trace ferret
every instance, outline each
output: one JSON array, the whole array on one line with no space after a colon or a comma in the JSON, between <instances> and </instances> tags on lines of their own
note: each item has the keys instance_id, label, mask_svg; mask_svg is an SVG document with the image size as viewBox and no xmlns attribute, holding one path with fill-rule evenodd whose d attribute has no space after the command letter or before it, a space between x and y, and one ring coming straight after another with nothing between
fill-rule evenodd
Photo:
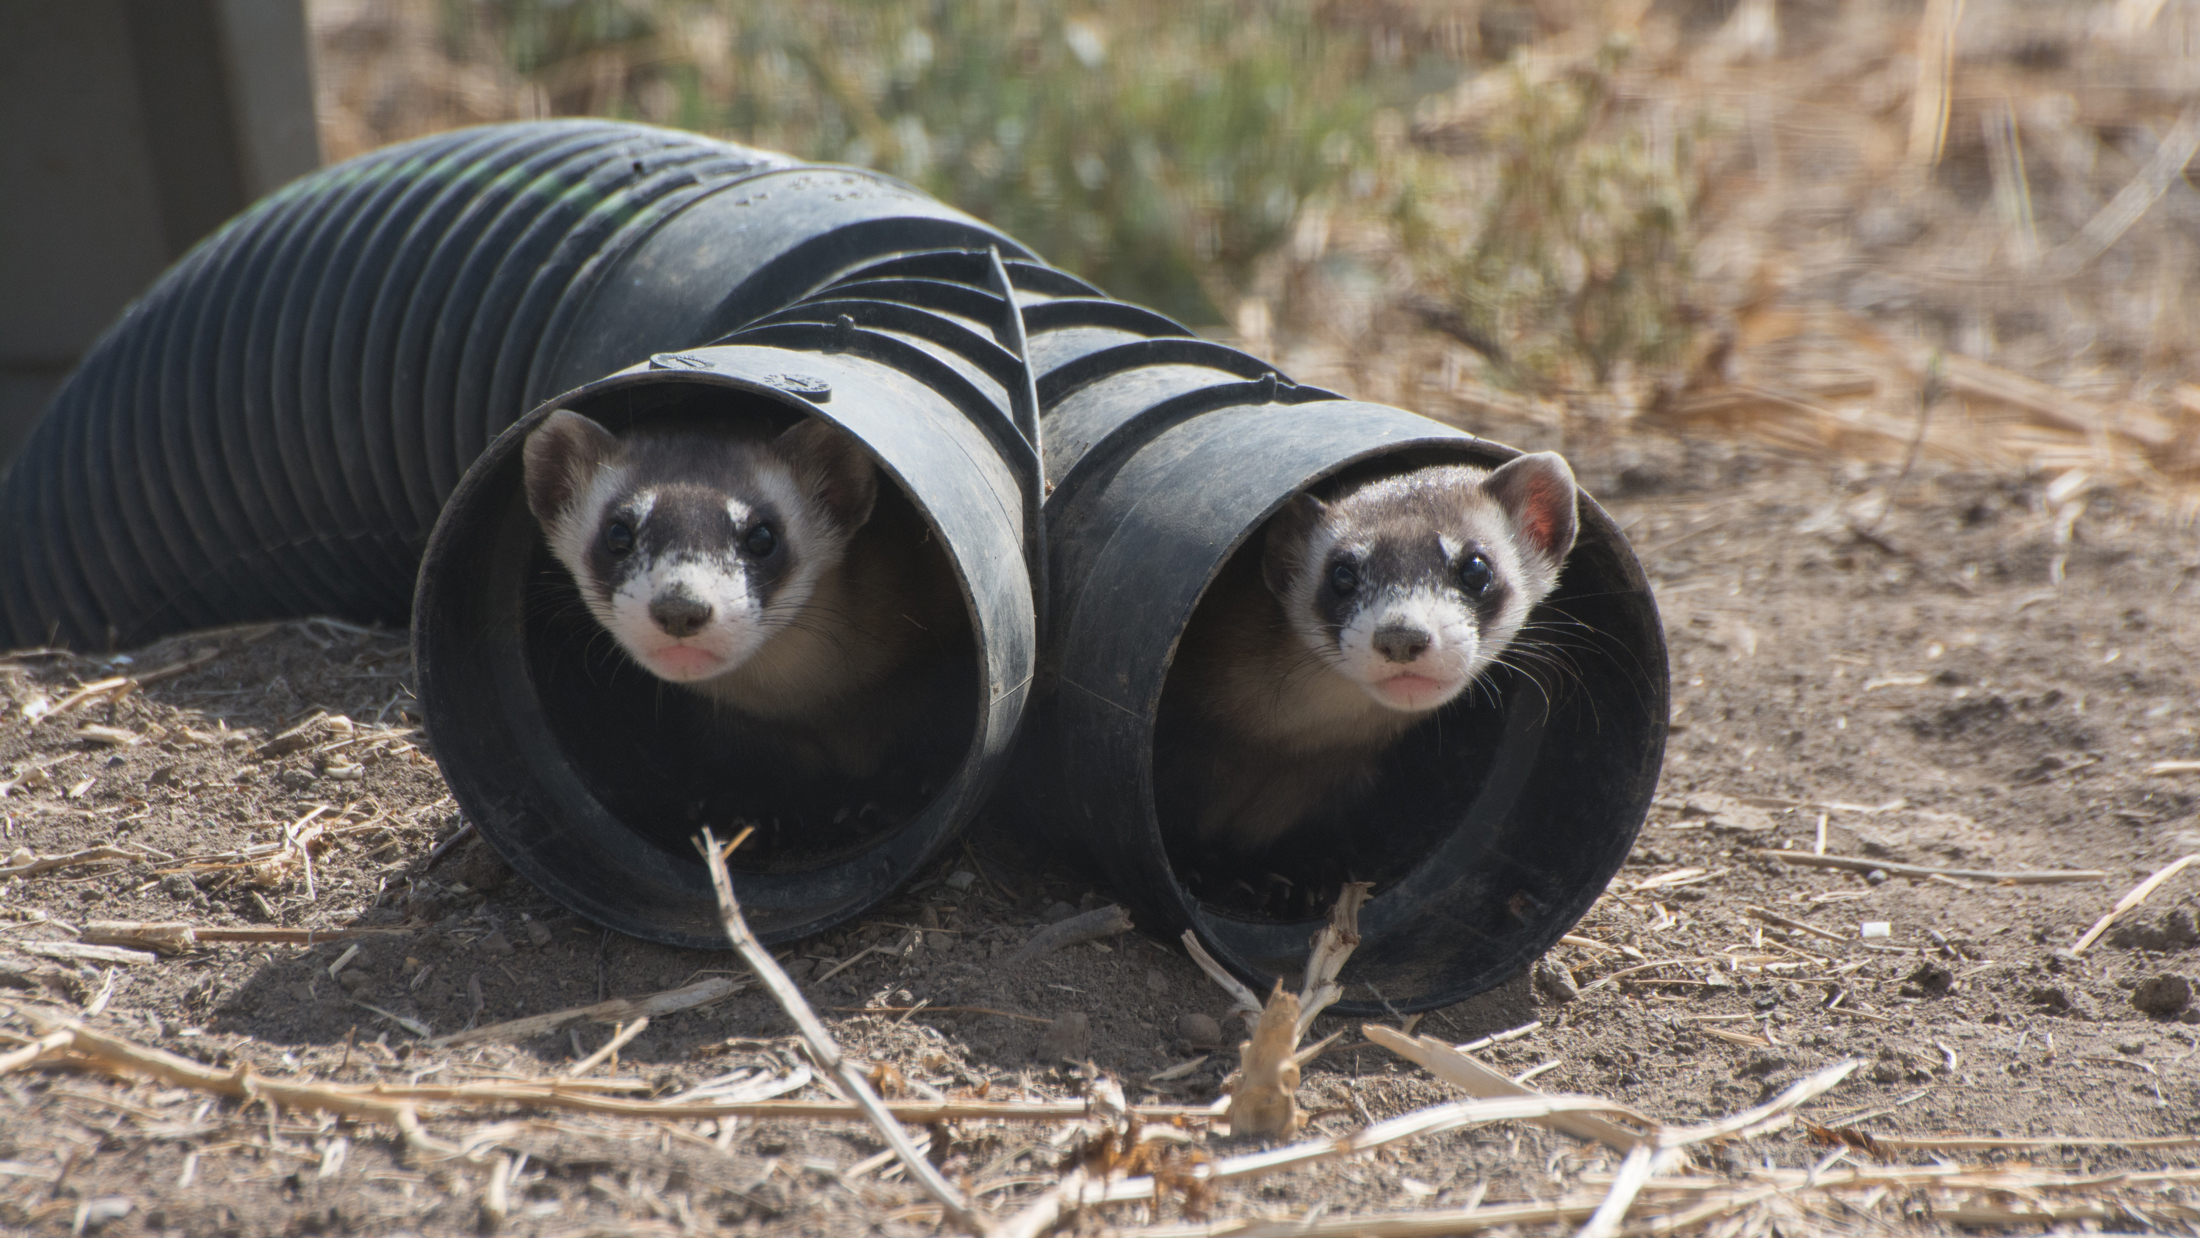
<instances>
[{"instance_id":1,"label":"ferret","mask_svg":"<svg viewBox=\"0 0 2200 1238\"><path fill-rule=\"evenodd\" d=\"M1521 456L1494 471L1465 465L1432 466L1351 485L1325 499L1298 493L1263 527L1258 556L1237 554L1211 587L1185 630L1166 693L1156 747L1157 785L1165 817L1189 822L1203 843L1242 852L1266 846L1317 814L1371 788L1383 753L1407 731L1467 691L1504 654L1535 606L1551 593L1577 534L1576 483L1568 464L1554 452Z\"/></svg>"},{"instance_id":2,"label":"ferret","mask_svg":"<svg viewBox=\"0 0 2200 1238\"><path fill-rule=\"evenodd\" d=\"M930 668L968 639L968 619L945 559L915 508L850 435L813 416L774 436L716 423L675 422L614 434L586 416L559 409L529 434L523 449L526 497L554 555L571 575L588 610L632 660L656 677L735 710L794 754L804 773L865 777L876 773L897 732L911 726Z\"/></svg>"}]
</instances>

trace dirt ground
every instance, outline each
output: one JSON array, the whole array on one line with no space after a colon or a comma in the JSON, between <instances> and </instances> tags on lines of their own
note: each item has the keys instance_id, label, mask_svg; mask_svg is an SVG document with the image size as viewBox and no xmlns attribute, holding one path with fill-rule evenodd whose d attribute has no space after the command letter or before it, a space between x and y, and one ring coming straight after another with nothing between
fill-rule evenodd
<instances>
[{"instance_id":1,"label":"dirt ground","mask_svg":"<svg viewBox=\"0 0 2200 1238\"><path fill-rule=\"evenodd\" d=\"M1571 975L1528 977L1422 1020L1418 1029L1460 1042L1541 1021L1479 1056L1547 1091L1605 1095L1675 1122L1733 1113L1844 1057L1866 1065L1802 1112L1812 1122L1880 1136L2065 1136L2102 1142L2018 1151L1848 1149L1852 1162L1991 1164L2100 1175L2200 1165L2200 1143L2148 1151L2118 1141L2200 1135L2200 1012L2176 978L2200 978L2200 867L2174 877L2080 957L2069 948L2128 888L2200 843L2200 539L2140 497L2030 478L1884 469L1641 437L1574 454L1584 478L1629 531L1654 580L1673 649L1674 733L1658 806L1612 890L1551 958ZM0 660L0 871L103 845L121 857L0 878L0 1047L29 1038L23 1008L57 1005L104 1032L226 1068L335 1081L490 1080L561 1073L613 1033L591 1024L513 1044L436 1048L423 1036L745 972L726 954L662 948L607 933L549 902L469 839L417 730L405 638L313 622L174 639L116 660L25 652ZM507 1233L930 1233L936 1218L859 1123L625 1119L577 1113L422 1114L435 1137L478 1147L477 1159L410 1160L392 1129L72 1071L31 1068L0 1075L0 1230L25 1233L394 1234ZM1131 934L1006 968L1002 959L1043 924L1110 898L1072 873L1037 866L993 821L860 923L786 950L791 969L852 1054L898 1068L914 1088L999 1098L1071 1098L1092 1068L1121 1081L1132 1102L1204 1103L1236 1060L1227 1000L1174 945ZM1443 1208L1601 1195L1617 1156L1536 1127L1498 1123L1218 1190L1215 1219ZM788 1020L755 989L659 1019L594 1074L660 1094L795 1070ZM1299 1099L1331 1135L1458 1094L1351 1031L1308 1069ZM934 1159L1003 1208L1055 1178L1058 1126L964 1123L935 1132ZM93 919L396 930L322 945L214 944L160 959L70 957L76 929ZM1898 1186L1829 1210L1736 1213L1789 1231L1947 1230L1950 1196ZM1797 867L1757 852L1820 849L1830 854L1963 870L2102 869L2100 881L2015 885ZM1732 1178L1822 1163L1829 1149L1793 1129L1698 1151L1689 1172ZM2191 1232L2174 1186L2140 1209L2038 1214ZM1129 1204L1078 1219L1085 1233L1177 1216ZM71 694L121 675L157 679L134 692ZM1750 907L1816 927L1811 935L1751 918ZM484 1211L495 1172L509 1202Z\"/></svg>"}]
</instances>

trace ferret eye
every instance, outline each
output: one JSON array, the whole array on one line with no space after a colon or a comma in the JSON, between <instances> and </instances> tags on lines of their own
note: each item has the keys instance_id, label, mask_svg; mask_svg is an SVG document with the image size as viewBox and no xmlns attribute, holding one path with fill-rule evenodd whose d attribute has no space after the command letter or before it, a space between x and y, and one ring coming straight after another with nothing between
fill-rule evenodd
<instances>
[{"instance_id":1,"label":"ferret eye","mask_svg":"<svg viewBox=\"0 0 2200 1238\"><path fill-rule=\"evenodd\" d=\"M1487 558L1478 553L1469 556L1459 564L1458 575L1461 585L1469 594L1478 596L1487 591L1494 581L1494 570Z\"/></svg>"},{"instance_id":2,"label":"ferret eye","mask_svg":"<svg viewBox=\"0 0 2200 1238\"><path fill-rule=\"evenodd\" d=\"M744 539L743 545L750 554L760 559L770 556L777 546L777 538L771 527L767 524L760 523L752 528Z\"/></svg>"},{"instance_id":3,"label":"ferret eye","mask_svg":"<svg viewBox=\"0 0 2200 1238\"><path fill-rule=\"evenodd\" d=\"M1331 569L1329 582L1334 592L1341 596L1349 597L1357 590L1360 580L1357 572L1351 564L1339 562Z\"/></svg>"},{"instance_id":4,"label":"ferret eye","mask_svg":"<svg viewBox=\"0 0 2200 1238\"><path fill-rule=\"evenodd\" d=\"M630 527L622 522L614 522L607 526L604 532L604 540L606 548L613 557L623 557L632 551L634 544L634 535Z\"/></svg>"}]
</instances>

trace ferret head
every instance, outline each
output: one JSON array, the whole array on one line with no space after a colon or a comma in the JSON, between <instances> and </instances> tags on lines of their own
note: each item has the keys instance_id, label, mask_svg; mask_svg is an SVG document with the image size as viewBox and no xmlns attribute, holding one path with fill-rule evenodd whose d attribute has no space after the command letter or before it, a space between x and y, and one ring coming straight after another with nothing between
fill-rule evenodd
<instances>
[{"instance_id":1,"label":"ferret head","mask_svg":"<svg viewBox=\"0 0 2200 1238\"><path fill-rule=\"evenodd\" d=\"M822 578L842 564L850 537L868 520L877 494L877 468L856 441L822 419L808 418L771 440L717 428L641 428L618 437L587 417L559 409L530 434L523 450L527 499L557 558L570 570L591 613L643 667L667 681L692 682L714 678L737 668L806 607Z\"/></svg>"},{"instance_id":2,"label":"ferret head","mask_svg":"<svg viewBox=\"0 0 2200 1238\"><path fill-rule=\"evenodd\" d=\"M1577 532L1575 481L1568 465L1555 453L1520 456L1494 472L1469 466L1435 466L1365 483L1326 501L1298 494L1267 526L1263 573L1298 639L1332 670L1347 677L1383 707L1410 713L1432 711L1455 699L1504 650L1536 604L1551 592Z\"/></svg>"}]
</instances>

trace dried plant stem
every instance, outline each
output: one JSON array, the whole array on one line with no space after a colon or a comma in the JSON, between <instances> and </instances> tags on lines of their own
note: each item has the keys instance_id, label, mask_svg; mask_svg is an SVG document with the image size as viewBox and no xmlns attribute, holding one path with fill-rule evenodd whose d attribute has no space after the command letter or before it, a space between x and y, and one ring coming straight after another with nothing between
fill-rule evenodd
<instances>
[{"instance_id":1,"label":"dried plant stem","mask_svg":"<svg viewBox=\"0 0 2200 1238\"><path fill-rule=\"evenodd\" d=\"M1256 1015L1262 1011L1262 1003L1259 998L1206 951L1193 930L1186 929L1181 937L1188 954L1204 973L1229 995L1236 1009Z\"/></svg>"},{"instance_id":2,"label":"dried plant stem","mask_svg":"<svg viewBox=\"0 0 2200 1238\"><path fill-rule=\"evenodd\" d=\"M2007 871L1958 869L1916 865L1869 859L1760 848L1752 848L1751 855L1795 866L1863 872L1880 871L1892 876L1945 876L1961 879L2011 885L2046 884L2105 880L2110 874L2097 870L2029 870Z\"/></svg>"},{"instance_id":3,"label":"dried plant stem","mask_svg":"<svg viewBox=\"0 0 2200 1238\"><path fill-rule=\"evenodd\" d=\"M439 1085L338 1084L280 1081L287 1106L345 1114L358 1104L400 1105L411 1111L426 1105L461 1112L527 1107L654 1120L740 1117L800 1121L865 1121L868 1112L852 1102L767 1100L736 1102L631 1100L602 1094L610 1090L641 1090L639 1084L562 1078ZM147 1076L223 1096L239 1097L231 1072L210 1070L190 1060L78 1026L66 1016L25 1006L24 1017L54 1028L6 1053L7 1070L42 1064L123 1077ZM1090 1107L1083 1102L923 1101L886 1101L886 1109L902 1122L919 1125L942 1121L1009 1121L1055 1123L1086 1117ZM1207 1107L1143 1106L1129 1111L1140 1121L1200 1120L1213 1116ZM256 1085L265 1092L275 1081L256 1079Z\"/></svg>"},{"instance_id":4,"label":"dried plant stem","mask_svg":"<svg viewBox=\"0 0 2200 1238\"><path fill-rule=\"evenodd\" d=\"M1929 170L1940 161L1945 141L1954 63L1955 32L1963 6L1963 0L1928 0L1917 38L1917 80L1913 95L1908 155L1913 166Z\"/></svg>"},{"instance_id":5,"label":"dried plant stem","mask_svg":"<svg viewBox=\"0 0 2200 1238\"><path fill-rule=\"evenodd\" d=\"M2068 278L2108 250L2164 195L2200 151L2200 108L2188 108L2164 137L2146 166L2082 227L2078 234L2049 257L2048 269L2055 278Z\"/></svg>"},{"instance_id":6,"label":"dried plant stem","mask_svg":"<svg viewBox=\"0 0 2200 1238\"><path fill-rule=\"evenodd\" d=\"M1330 1160L1354 1156L1403 1140L1497 1121L1516 1120L1540 1121L1553 1115L1624 1111L1624 1107L1598 1097L1532 1095L1523 1097L1445 1102L1374 1124L1348 1135L1306 1141L1263 1152L1251 1153L1193 1168L1186 1176L1195 1181L1216 1182L1247 1180ZM1084 1206L1152 1199L1157 1191L1154 1178L1141 1176L1096 1186L1063 1203ZM1582 1209L1584 1217L1595 1210L1592 1204Z\"/></svg>"},{"instance_id":7,"label":"dried plant stem","mask_svg":"<svg viewBox=\"0 0 2200 1238\"><path fill-rule=\"evenodd\" d=\"M680 988L636 998L624 998L493 1024L436 1038L427 1042L439 1048L500 1041L518 1041L553 1032L575 1022L625 1023L714 1003L746 987L743 980L726 977L711 977Z\"/></svg>"},{"instance_id":8,"label":"dried plant stem","mask_svg":"<svg viewBox=\"0 0 2200 1238\"><path fill-rule=\"evenodd\" d=\"M2083 935L2071 949L2072 954L2080 954L2088 949L2124 914L2145 901L2159 887L2182 870L2200 860L2200 852L2183 856L2155 872L2126 894Z\"/></svg>"},{"instance_id":9,"label":"dried plant stem","mask_svg":"<svg viewBox=\"0 0 2200 1238\"><path fill-rule=\"evenodd\" d=\"M1187 947L1203 968L1227 990L1238 1005L1259 1010L1251 1039L1240 1045L1240 1068L1224 1085L1230 1099L1224 1116L1234 1134L1285 1135L1297 1131L1304 1120L1294 1101L1303 1065L1321 1052L1335 1037L1302 1051L1298 1046L1320 1013L1342 997L1342 987L1335 980L1360 942L1356 917L1372 890L1370 883L1347 882L1330 912L1327 922L1312 941L1300 994L1286 993L1279 980L1265 1005L1253 1006L1251 992L1227 975L1186 931Z\"/></svg>"},{"instance_id":10,"label":"dried plant stem","mask_svg":"<svg viewBox=\"0 0 2200 1238\"><path fill-rule=\"evenodd\" d=\"M256 1074L248 1067L221 1071L171 1053L108 1036L55 1012L26 1007L19 1012L40 1035L38 1045L49 1045L32 1062L57 1060L111 1074L143 1076L240 1100L261 1099L281 1109L318 1110L397 1127L413 1149L438 1156L457 1155L456 1147L430 1138L421 1127L411 1102L386 1098L363 1088L338 1089L319 1084L271 1079Z\"/></svg>"},{"instance_id":11,"label":"dried plant stem","mask_svg":"<svg viewBox=\"0 0 2200 1238\"><path fill-rule=\"evenodd\" d=\"M1676 1148L1656 1148L1648 1140L1637 1144L1625 1157L1603 1202L1577 1233L1577 1238L1613 1238L1643 1187L1656 1175L1668 1169L1680 1159L1682 1153Z\"/></svg>"},{"instance_id":12,"label":"dried plant stem","mask_svg":"<svg viewBox=\"0 0 2200 1238\"><path fill-rule=\"evenodd\" d=\"M905 1129L873 1090L863 1072L845 1058L825 1026L792 981L744 922L725 862L726 853L746 837L746 833L722 847L706 827L697 843L705 856L727 938L771 996L793 1020L818 1067L831 1076L844 1095L851 1098L901 1160L910 1177L941 1205L948 1219L965 1232L983 1235L992 1232L993 1220L974 1209L959 1189L947 1181L914 1145Z\"/></svg>"},{"instance_id":13,"label":"dried plant stem","mask_svg":"<svg viewBox=\"0 0 2200 1238\"><path fill-rule=\"evenodd\" d=\"M1038 1238L1083 1205L1085 1192L1091 1181L1083 1168L1073 1168L1057 1182L1004 1222L995 1232L995 1238Z\"/></svg>"},{"instance_id":14,"label":"dried plant stem","mask_svg":"<svg viewBox=\"0 0 2200 1238\"><path fill-rule=\"evenodd\" d=\"M49 1053L66 1047L74 1040L74 1031L64 1029L36 1038L17 1048L0 1054L0 1075L4 1075L38 1060Z\"/></svg>"},{"instance_id":15,"label":"dried plant stem","mask_svg":"<svg viewBox=\"0 0 2200 1238\"><path fill-rule=\"evenodd\" d=\"M1384 1025L1363 1024L1362 1031L1369 1039L1476 1097L1487 1098L1539 1096L1539 1092L1518 1083L1449 1045L1428 1036L1408 1036ZM1629 1151L1643 1140L1642 1132L1597 1115L1565 1112L1538 1123L1580 1138L1597 1142L1623 1152ZM1653 1124L1651 1118L1617 1105L1612 1110L1646 1126Z\"/></svg>"},{"instance_id":16,"label":"dried plant stem","mask_svg":"<svg viewBox=\"0 0 2200 1238\"><path fill-rule=\"evenodd\" d=\"M574 1064L564 1072L567 1077L576 1077L585 1074L599 1064L610 1058L649 1027L650 1021L647 1016L643 1016L619 1028L613 1037L597 1050Z\"/></svg>"},{"instance_id":17,"label":"dried plant stem","mask_svg":"<svg viewBox=\"0 0 2200 1238\"><path fill-rule=\"evenodd\" d=\"M1824 1069L1795 1083L1771 1101L1721 1120L1690 1127L1669 1127L1615 1102L1600 1106L1606 1112L1622 1114L1650 1128L1638 1133L1614 1124L1571 1120L1546 1123L1557 1129L1628 1152L1646 1139L1666 1148L1760 1133L1787 1123L1794 1108L1837 1085L1861 1064L1853 1059ZM1379 1024L1363 1024L1362 1031L1372 1041L1416 1063L1447 1081L1484 1095L1540 1096L1432 1037L1410 1037Z\"/></svg>"},{"instance_id":18,"label":"dried plant stem","mask_svg":"<svg viewBox=\"0 0 2200 1238\"><path fill-rule=\"evenodd\" d=\"M129 846L101 845L66 854L36 858L14 866L0 866L0 878L29 876L53 870L80 866L105 861L141 862L168 858L157 853Z\"/></svg>"},{"instance_id":19,"label":"dried plant stem","mask_svg":"<svg viewBox=\"0 0 2200 1238\"><path fill-rule=\"evenodd\" d=\"M1599 1206L1595 1199L1579 1199L1511 1205L1364 1216L1342 1216L1309 1220L1279 1220L1248 1223L1241 1220L1192 1225L1177 1224L1113 1231L1116 1238L1273 1238L1445 1238L1507 1227L1568 1222L1592 1216Z\"/></svg>"},{"instance_id":20,"label":"dried plant stem","mask_svg":"<svg viewBox=\"0 0 2200 1238\"><path fill-rule=\"evenodd\" d=\"M415 933L415 928L348 927L335 929L279 928L243 929L203 927L182 922L88 921L81 936L88 942L144 948L163 953L181 953L209 943L243 943L312 945L372 936Z\"/></svg>"},{"instance_id":21,"label":"dried plant stem","mask_svg":"<svg viewBox=\"0 0 2200 1238\"><path fill-rule=\"evenodd\" d=\"M1754 906L1745 906L1744 914L1768 924L1801 932L1824 940L1846 943L1849 939L1837 933Z\"/></svg>"}]
</instances>

